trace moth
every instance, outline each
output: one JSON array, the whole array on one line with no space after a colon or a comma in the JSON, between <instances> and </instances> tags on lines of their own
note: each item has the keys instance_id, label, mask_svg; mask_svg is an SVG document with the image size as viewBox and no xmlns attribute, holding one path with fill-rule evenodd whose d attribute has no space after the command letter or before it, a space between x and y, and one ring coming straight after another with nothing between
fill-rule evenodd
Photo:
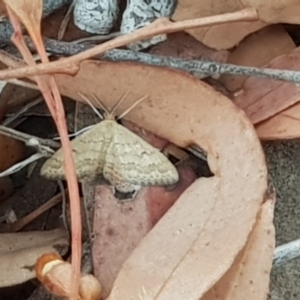
<instances>
[{"instance_id":1,"label":"moth","mask_svg":"<svg viewBox=\"0 0 300 300\"><path fill-rule=\"evenodd\" d=\"M77 176L79 180L88 178L94 179L101 174L118 191L124 193L129 193L137 190L144 186L168 186L176 183L179 178L177 170L165 155L138 136L120 124L116 120L121 119L126 114L135 106L145 99L145 97L140 99L120 116L116 119L115 112L126 96L127 92L115 106L112 111L108 111L100 101L98 102L104 112L104 117L100 116L103 120L71 141L72 146ZM62 149L59 149L54 155L45 162L41 169L41 175L49 179L64 179L63 156ZM91 105L92 105L86 97L81 95ZM99 116L98 111L92 106L92 107Z\"/></svg>"}]
</instances>

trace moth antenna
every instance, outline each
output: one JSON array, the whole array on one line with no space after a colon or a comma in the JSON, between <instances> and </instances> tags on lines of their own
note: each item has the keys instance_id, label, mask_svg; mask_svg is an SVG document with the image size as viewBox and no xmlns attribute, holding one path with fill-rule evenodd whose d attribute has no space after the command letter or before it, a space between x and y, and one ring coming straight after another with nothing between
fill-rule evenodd
<instances>
[{"instance_id":1,"label":"moth antenna","mask_svg":"<svg viewBox=\"0 0 300 300\"><path fill-rule=\"evenodd\" d=\"M96 114L102 121L104 118L95 107L86 96L79 92L78 94L87 102ZM103 106L102 108L102 104L99 103L101 107L104 111L106 114L107 112L107 111Z\"/></svg>"},{"instance_id":2,"label":"moth antenna","mask_svg":"<svg viewBox=\"0 0 300 300\"><path fill-rule=\"evenodd\" d=\"M146 95L144 96L139 99L132 105L127 109L119 116L118 116L117 120L121 119L126 115L139 104L143 101L148 98L148 95Z\"/></svg>"},{"instance_id":3,"label":"moth antenna","mask_svg":"<svg viewBox=\"0 0 300 300\"><path fill-rule=\"evenodd\" d=\"M110 118L111 116L114 120L114 116L113 118L112 114L105 106L101 101L100 99L96 97L96 95L92 93L92 96L95 101L100 107L104 112L105 116L105 118Z\"/></svg>"},{"instance_id":4,"label":"moth antenna","mask_svg":"<svg viewBox=\"0 0 300 300\"><path fill-rule=\"evenodd\" d=\"M116 111L118 108L122 103L124 101L130 90L127 90L123 96L121 98L116 104L113 108L111 112L111 113L114 117Z\"/></svg>"}]
</instances>

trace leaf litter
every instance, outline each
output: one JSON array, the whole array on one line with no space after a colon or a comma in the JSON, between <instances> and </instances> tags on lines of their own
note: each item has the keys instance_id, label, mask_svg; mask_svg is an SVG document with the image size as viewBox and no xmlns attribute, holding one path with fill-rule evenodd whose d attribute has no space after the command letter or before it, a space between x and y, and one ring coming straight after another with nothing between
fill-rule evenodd
<instances>
[{"instance_id":1,"label":"leaf litter","mask_svg":"<svg viewBox=\"0 0 300 300\"><path fill-rule=\"evenodd\" d=\"M63 94L81 101L72 86L81 86L80 92L86 94L91 86L99 85L99 91L94 86L93 93L110 109L114 101L122 95L122 86L125 91L129 85L135 87L128 98L132 101L145 93L149 95L150 100L142 103L128 114L130 120L142 127L182 147L194 144L204 149L208 155L208 163L215 176L211 178L201 178L194 182L142 241L125 263L114 284L116 295L113 287L111 297L138 297L142 282L151 286L150 295L155 295L160 290L159 286L168 280L159 270L165 269L164 275L179 272L181 266L175 267L181 260L188 261L192 258L188 254L193 244L197 245L196 253L201 253L202 258L197 258L199 264L216 262L213 256L209 255L215 247L210 237L217 235L216 244L224 237L231 247L226 249L226 254L223 260L223 268L209 268L209 272L204 267L192 284L199 286L201 281L202 288L180 287L181 292L189 290L194 296L199 298L211 284L219 278L231 264L233 259L243 246L255 221L255 217L262 202L266 188L266 167L258 140L249 121L219 94L201 82L181 73L165 69L163 73L159 68L148 67L126 63L120 64L86 61L81 64L81 71L74 77L59 75L60 88ZM177 247L174 254L174 233L179 232L188 232L191 237L186 239L182 233L181 247ZM237 236L232 231L237 229L234 224L240 216L239 240L228 242L228 238ZM184 274L190 274L186 269L180 276L167 281L171 286L184 280ZM243 158L249 151L248 142L254 150L251 165ZM237 165L238 170L247 177L247 185L241 177L237 178L233 165ZM229 187L232 176L235 186L242 186L241 195ZM171 250L172 256L163 264L155 263L155 259L163 259ZM220 123L214 124L208 116L218 114ZM138 269L130 268L130 262L136 260L141 262ZM174 117L178 123L188 122L185 126L174 128L173 123ZM231 134L238 140L243 142L227 144ZM140 261L139 255L148 257L150 265ZM181 100L188 95L189 106ZM155 278L147 279L147 274L156 274ZM208 273L211 280L206 279L207 285L202 284ZM213 252L219 258L222 252L218 246L220 252ZM96 78L87 75L96 73L100 75ZM164 235L164 243L156 239ZM232 215L232 207L236 207L234 217ZM210 240L210 246L206 248L207 240ZM126 287L130 280L130 292ZM120 112L126 108L121 104ZM218 124L224 124L221 131ZM201 197L196 197L201 189ZM256 186L254 195L252 185ZM246 171L241 171L243 164ZM189 210L193 207L194 214ZM199 108L202 102L203 110ZM241 180L240 185L235 180ZM150 287L143 286L148 291ZM110 80L117 77L117 81ZM225 209L229 209L227 216ZM205 214L201 218L201 211ZM251 189L251 198L248 193ZM230 127L225 129L225 124ZM184 218L187 213L189 218ZM162 86L159 82L165 82ZM126 103L127 107L132 103ZM122 270L126 274L125 279ZM143 80L147 76L147 81Z\"/></svg>"},{"instance_id":2,"label":"leaf litter","mask_svg":"<svg viewBox=\"0 0 300 300\"><path fill-rule=\"evenodd\" d=\"M258 138L250 120L258 120L257 131L260 137L260 121L269 122L285 115L283 110L297 101L290 96L290 102L286 103L286 90L275 91L282 96L275 106L268 103L263 105L260 98L256 98L255 106L251 112L244 100L238 105L244 109L248 117L225 97L204 82L178 71L132 63L117 63L86 60L81 63L78 73L74 76L59 74L56 78L61 94L81 102L78 92L88 95L93 94L102 100L109 109L130 86L130 99L120 106L117 113L121 113L139 97L149 95L149 100L133 109L121 123L164 151L170 144L184 149L193 145L202 149L207 155L207 163L212 177L200 177L194 165L192 156L183 162L169 155L177 167L180 177L179 185L166 189L159 187L146 188L137 193L135 200L130 202L117 200L110 187L102 180L87 185L87 189L94 190L89 196L83 192L83 198L91 202L85 206L88 210L91 235L95 237L92 244L94 273L103 286L103 296L112 299L128 298L133 299L197 299L206 297L210 299L224 291L223 284L233 276L238 289L229 288L225 297L232 299L253 295L245 282L257 274L257 265L253 265L252 260L260 254L266 272L256 275L262 285L256 285L257 298L266 299L274 245L274 232L272 222L274 201L264 197L267 187L267 171L263 153ZM212 42L209 46L219 49L229 48L235 45L253 30L267 26L256 23L258 27L247 31L248 24L238 23L240 33L233 29L235 25L228 23L228 31L236 36L227 39L230 44L223 44L216 33L211 35ZM248 79L242 84L243 93L249 92L249 100L258 90L256 85L248 87L251 81L273 90L275 86L295 85L261 79ZM174 56L189 57L193 51L194 45L176 49L175 43ZM260 57L250 65L260 65L280 55L280 51L271 58ZM207 45L209 34L217 32L223 25L218 25L204 37L198 39ZM272 18L266 9L260 20L276 22L276 18ZM289 137L290 131L296 132L292 126L278 136L282 138ZM283 60L283 65L273 65L277 68L290 69L292 65ZM271 124L263 136L267 136L277 126ZM82 118L77 119L75 128L81 127ZM297 115L296 104L288 109ZM244 283L237 270L246 274ZM258 240L262 244L268 240L266 247L262 250ZM275 16L279 19L289 18L285 9L286 16ZM179 4L174 19L181 12ZM220 5L217 12L227 12ZM162 46L162 54L170 52ZM226 61L227 56L222 56L222 62ZM186 11L192 11L188 4ZM190 18L186 14L183 19ZM293 20L292 12L289 17ZM211 12L206 15L217 14ZM271 136L276 138L276 133Z\"/></svg>"}]
</instances>

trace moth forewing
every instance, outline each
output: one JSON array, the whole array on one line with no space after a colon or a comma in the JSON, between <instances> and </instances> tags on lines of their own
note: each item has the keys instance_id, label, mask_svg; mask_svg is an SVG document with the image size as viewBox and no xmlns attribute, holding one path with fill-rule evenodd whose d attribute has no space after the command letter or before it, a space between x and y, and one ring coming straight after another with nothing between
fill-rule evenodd
<instances>
[{"instance_id":1,"label":"moth forewing","mask_svg":"<svg viewBox=\"0 0 300 300\"><path fill-rule=\"evenodd\" d=\"M120 100L115 106L111 112L104 108L105 114L109 119L105 119L81 135L72 140L72 146L77 175L79 180L86 178L93 178L102 173L105 178L117 189L121 192L132 192L140 186L155 185L162 186L174 184L178 181L178 172L172 163L160 151L126 128L111 119L113 114L120 103ZM63 158L61 148L50 158L46 161L41 170L41 174L47 178L56 179L64 178ZM122 117L140 102L147 98L143 96L121 115ZM128 93L128 92L121 99L122 102ZM91 106L91 102L87 101Z\"/></svg>"},{"instance_id":2,"label":"moth forewing","mask_svg":"<svg viewBox=\"0 0 300 300\"><path fill-rule=\"evenodd\" d=\"M103 174L105 178L111 182L125 181L133 185L148 186L154 186L152 185L162 186L174 184L178 181L178 172L172 163L161 152L127 129L119 124L115 123L114 133L110 144L107 151L103 169Z\"/></svg>"}]
</instances>

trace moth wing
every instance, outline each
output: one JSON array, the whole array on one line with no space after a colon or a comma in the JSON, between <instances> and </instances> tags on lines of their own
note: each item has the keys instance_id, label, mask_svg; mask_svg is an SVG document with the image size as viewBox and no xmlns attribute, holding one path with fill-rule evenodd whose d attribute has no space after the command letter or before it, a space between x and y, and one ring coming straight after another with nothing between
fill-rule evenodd
<instances>
[{"instance_id":1,"label":"moth wing","mask_svg":"<svg viewBox=\"0 0 300 300\"><path fill-rule=\"evenodd\" d=\"M157 149L153 147L141 138L119 124L115 123L115 126L112 140L108 147L103 169L103 176L113 184L118 190L118 185L130 184L132 186L149 186L153 185L162 186L174 184L178 181L178 173L174 165Z\"/></svg>"},{"instance_id":2,"label":"moth wing","mask_svg":"<svg viewBox=\"0 0 300 300\"><path fill-rule=\"evenodd\" d=\"M97 174L102 173L107 147L111 139L110 128L104 120L74 139L71 143L76 169L76 173L79 180L87 177L92 178L96 176ZM63 165L64 159L61 147L56 153L45 162L41 169L41 175L50 179L64 179L65 175Z\"/></svg>"}]
</instances>

